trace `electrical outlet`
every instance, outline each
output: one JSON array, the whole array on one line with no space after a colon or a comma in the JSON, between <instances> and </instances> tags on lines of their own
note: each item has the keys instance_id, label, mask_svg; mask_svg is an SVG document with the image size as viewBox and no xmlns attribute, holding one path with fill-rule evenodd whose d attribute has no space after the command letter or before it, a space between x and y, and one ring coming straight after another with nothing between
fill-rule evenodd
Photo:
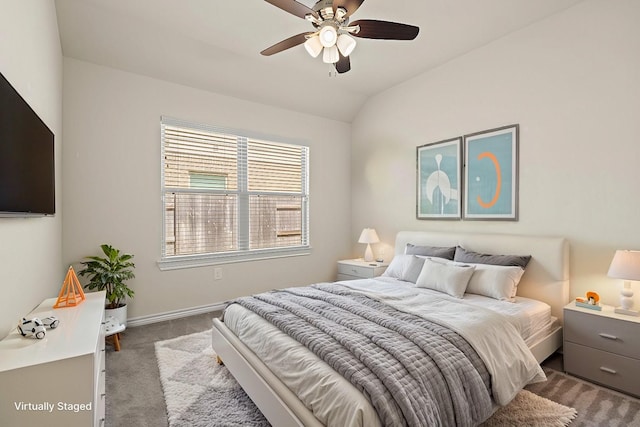
<instances>
[{"instance_id":1,"label":"electrical outlet","mask_svg":"<svg viewBox=\"0 0 640 427\"><path fill-rule=\"evenodd\" d=\"M223 276L222 268L221 267L217 267L215 268L214 269L214 280L221 280Z\"/></svg>"}]
</instances>

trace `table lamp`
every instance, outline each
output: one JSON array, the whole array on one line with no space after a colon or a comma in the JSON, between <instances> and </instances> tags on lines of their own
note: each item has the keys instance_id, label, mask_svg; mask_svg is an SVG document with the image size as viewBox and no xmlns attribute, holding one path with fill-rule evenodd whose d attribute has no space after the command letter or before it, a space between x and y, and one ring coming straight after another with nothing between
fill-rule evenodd
<instances>
[{"instance_id":1,"label":"table lamp","mask_svg":"<svg viewBox=\"0 0 640 427\"><path fill-rule=\"evenodd\" d=\"M367 246L364 257L364 261L369 262L375 261L370 244L374 243L378 243L380 241L375 229L371 228L364 228L359 238L358 243L367 243Z\"/></svg>"},{"instance_id":2,"label":"table lamp","mask_svg":"<svg viewBox=\"0 0 640 427\"><path fill-rule=\"evenodd\" d=\"M609 277L625 280L624 287L621 292L621 306L615 309L616 313L635 316L639 315L638 311L633 309L633 291L631 288L630 281L640 281L640 251L622 250L617 250L611 263L608 273Z\"/></svg>"}]
</instances>

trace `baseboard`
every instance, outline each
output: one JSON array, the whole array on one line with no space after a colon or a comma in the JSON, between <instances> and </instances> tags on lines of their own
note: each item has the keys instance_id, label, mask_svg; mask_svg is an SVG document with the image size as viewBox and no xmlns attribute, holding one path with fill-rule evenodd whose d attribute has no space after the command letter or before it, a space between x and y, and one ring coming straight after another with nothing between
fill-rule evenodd
<instances>
[{"instance_id":1,"label":"baseboard","mask_svg":"<svg viewBox=\"0 0 640 427\"><path fill-rule=\"evenodd\" d=\"M222 310L226 307L226 303L218 303L207 305L189 308L145 316L143 316L127 319L127 327L135 327L176 319Z\"/></svg>"}]
</instances>

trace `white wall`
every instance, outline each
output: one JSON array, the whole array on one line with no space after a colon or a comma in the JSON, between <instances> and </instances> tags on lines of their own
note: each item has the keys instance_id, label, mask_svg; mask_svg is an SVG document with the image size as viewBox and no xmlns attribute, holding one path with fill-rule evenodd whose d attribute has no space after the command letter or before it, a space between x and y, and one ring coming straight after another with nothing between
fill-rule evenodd
<instances>
[{"instance_id":1,"label":"white wall","mask_svg":"<svg viewBox=\"0 0 640 427\"><path fill-rule=\"evenodd\" d=\"M57 296L64 277L62 263L61 232L62 228L61 195L62 97L62 57L54 1L28 1L0 0L0 71L55 134L56 174L56 216L44 218L0 218L0 278L2 285L2 308L0 312L0 339L16 326L19 319L45 298Z\"/></svg>"},{"instance_id":2,"label":"white wall","mask_svg":"<svg viewBox=\"0 0 640 427\"><path fill-rule=\"evenodd\" d=\"M375 226L385 244L393 245L394 234L401 229L445 230L567 236L571 246L571 297L579 296L593 289L601 294L605 303L617 305L621 282L606 278L606 271L616 248L640 249L638 185L640 181L640 31L640 3L636 0L592 0L583 3L470 53L376 96L361 111L353 124L352 173L353 214L352 241L363 226ZM417 220L415 214L416 146L512 123L520 123L520 218L518 222L429 221ZM386 258L391 256L392 248L376 244L376 250L386 248ZM640 288L636 286L636 304L640 305Z\"/></svg>"},{"instance_id":3,"label":"white wall","mask_svg":"<svg viewBox=\"0 0 640 427\"><path fill-rule=\"evenodd\" d=\"M198 306L219 303L234 297L281 287L330 280L336 275L336 260L350 253L350 125L240 100L76 60L64 58L64 129L65 133L64 168L64 261L74 264L87 255L98 254L100 244L108 243L135 255L136 278L130 283L136 294L129 307L129 318L137 318ZM223 280L214 281L213 266L161 272L156 263L160 259L162 220L160 169L160 115L165 115L190 121L253 131L300 140L310 146L310 202L312 255L223 265Z\"/></svg>"}]
</instances>

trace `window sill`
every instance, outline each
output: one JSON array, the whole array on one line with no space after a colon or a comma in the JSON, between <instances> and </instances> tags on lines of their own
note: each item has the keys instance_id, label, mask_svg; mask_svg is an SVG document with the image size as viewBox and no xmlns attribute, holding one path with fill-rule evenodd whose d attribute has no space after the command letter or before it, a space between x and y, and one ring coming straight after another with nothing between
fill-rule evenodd
<instances>
[{"instance_id":1,"label":"window sill","mask_svg":"<svg viewBox=\"0 0 640 427\"><path fill-rule=\"evenodd\" d=\"M242 252L236 252L221 254L194 255L174 256L161 259L156 263L161 271L201 267L215 265L261 260L310 255L312 249L308 246L302 247L279 249L257 250Z\"/></svg>"}]
</instances>

